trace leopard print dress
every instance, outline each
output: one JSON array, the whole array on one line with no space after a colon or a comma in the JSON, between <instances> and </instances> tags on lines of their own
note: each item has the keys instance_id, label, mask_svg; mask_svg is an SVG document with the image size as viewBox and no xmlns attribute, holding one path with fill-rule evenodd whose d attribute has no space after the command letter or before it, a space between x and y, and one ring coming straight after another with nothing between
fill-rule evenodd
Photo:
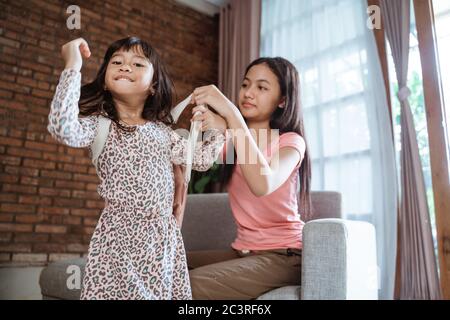
<instances>
[{"instance_id":1,"label":"leopard print dress","mask_svg":"<svg viewBox=\"0 0 450 320\"><path fill-rule=\"evenodd\" d=\"M158 122L150 122L136 126L135 132L123 132L112 122L106 144L98 160L98 170L100 181L98 191L106 204L101 214L90 242L81 295L81 299L192 299L184 246L180 230L172 213L174 186L173 164L185 164L186 146L187 141L165 124ZM67 68L61 75L51 107L48 130L55 139L69 146L76 147L90 147L97 133L98 121L97 116L79 117L78 101L80 94L81 73ZM216 130L197 144L192 169L199 171L205 171L211 166L222 148L225 136Z\"/></svg>"}]
</instances>

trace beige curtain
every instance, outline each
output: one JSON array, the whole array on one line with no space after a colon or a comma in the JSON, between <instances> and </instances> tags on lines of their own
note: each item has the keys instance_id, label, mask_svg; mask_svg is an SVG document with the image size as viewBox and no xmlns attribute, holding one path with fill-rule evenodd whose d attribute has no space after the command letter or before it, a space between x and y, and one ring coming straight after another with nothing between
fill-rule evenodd
<instances>
[{"instance_id":1,"label":"beige curtain","mask_svg":"<svg viewBox=\"0 0 450 320\"><path fill-rule=\"evenodd\" d=\"M399 90L397 95L401 106L401 192L398 225L398 254L397 261L398 265L397 284L398 299L441 299L441 294L432 237L429 212L427 204L426 193L413 118L408 99L410 92L407 86L410 24L410 0L381 0L381 10L386 33L391 49L395 66Z\"/></svg>"},{"instance_id":2,"label":"beige curtain","mask_svg":"<svg viewBox=\"0 0 450 320\"><path fill-rule=\"evenodd\" d=\"M261 8L261 0L230 0L228 4L221 8L220 17L219 58L219 89L233 102L237 104L240 85L243 77L246 66L255 59L259 57Z\"/></svg>"}]
</instances>

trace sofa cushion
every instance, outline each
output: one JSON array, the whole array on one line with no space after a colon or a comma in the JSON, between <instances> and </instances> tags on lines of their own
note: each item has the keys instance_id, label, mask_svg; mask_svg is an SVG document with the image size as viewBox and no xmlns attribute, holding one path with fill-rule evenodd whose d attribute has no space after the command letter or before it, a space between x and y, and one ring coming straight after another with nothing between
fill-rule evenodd
<instances>
[{"instance_id":1,"label":"sofa cushion","mask_svg":"<svg viewBox=\"0 0 450 320\"><path fill-rule=\"evenodd\" d=\"M257 300L299 300L300 298L301 290L300 286L287 286L279 288L270 291L264 294L257 298Z\"/></svg>"},{"instance_id":2,"label":"sofa cushion","mask_svg":"<svg viewBox=\"0 0 450 320\"><path fill-rule=\"evenodd\" d=\"M77 300L80 298L82 281L84 273L84 269L86 262L85 258L79 258L77 259L73 259L54 262L49 264L48 267L44 268L41 273L39 282L44 299L58 299Z\"/></svg>"}]
</instances>

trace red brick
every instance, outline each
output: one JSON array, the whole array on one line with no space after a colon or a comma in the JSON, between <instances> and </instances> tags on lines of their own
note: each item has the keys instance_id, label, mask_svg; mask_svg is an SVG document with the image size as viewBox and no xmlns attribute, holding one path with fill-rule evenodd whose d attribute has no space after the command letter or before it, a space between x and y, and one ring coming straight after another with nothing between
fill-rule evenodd
<instances>
[{"instance_id":1,"label":"red brick","mask_svg":"<svg viewBox=\"0 0 450 320\"><path fill-rule=\"evenodd\" d=\"M20 84L30 87L37 87L38 82L36 80L30 79L32 78L26 77L18 76L16 81L19 85Z\"/></svg>"},{"instance_id":2,"label":"red brick","mask_svg":"<svg viewBox=\"0 0 450 320\"><path fill-rule=\"evenodd\" d=\"M88 245L78 244L68 244L67 247L67 252L80 252L78 253L88 252Z\"/></svg>"},{"instance_id":3,"label":"red brick","mask_svg":"<svg viewBox=\"0 0 450 320\"><path fill-rule=\"evenodd\" d=\"M19 196L19 200L18 202L22 204L33 204L46 206L51 205L52 201L52 199L48 197L34 196L25 195L21 195Z\"/></svg>"},{"instance_id":4,"label":"red brick","mask_svg":"<svg viewBox=\"0 0 450 320\"><path fill-rule=\"evenodd\" d=\"M81 190L85 189L85 185L87 185L83 182L79 182L63 180L55 180L55 187L58 188L68 188L72 189Z\"/></svg>"},{"instance_id":5,"label":"red brick","mask_svg":"<svg viewBox=\"0 0 450 320\"><path fill-rule=\"evenodd\" d=\"M22 224L4 223L0 223L0 231L11 232L31 232L33 227L32 225L28 224Z\"/></svg>"},{"instance_id":6,"label":"red brick","mask_svg":"<svg viewBox=\"0 0 450 320\"><path fill-rule=\"evenodd\" d=\"M0 97L5 98L11 99L13 97L13 93L9 91L1 90L0 91Z\"/></svg>"},{"instance_id":7,"label":"red brick","mask_svg":"<svg viewBox=\"0 0 450 320\"><path fill-rule=\"evenodd\" d=\"M4 73L0 73L0 80L3 80L7 82L15 82L15 80L16 76L14 75Z\"/></svg>"},{"instance_id":8,"label":"red brick","mask_svg":"<svg viewBox=\"0 0 450 320\"><path fill-rule=\"evenodd\" d=\"M31 244L0 244L0 252L31 252Z\"/></svg>"},{"instance_id":9,"label":"red brick","mask_svg":"<svg viewBox=\"0 0 450 320\"><path fill-rule=\"evenodd\" d=\"M65 252L66 249L64 244L41 243L35 243L37 244L33 244L33 252L41 252L50 253Z\"/></svg>"},{"instance_id":10,"label":"red brick","mask_svg":"<svg viewBox=\"0 0 450 320\"><path fill-rule=\"evenodd\" d=\"M7 253L0 253L0 262L10 262L11 260L11 254Z\"/></svg>"},{"instance_id":11,"label":"red brick","mask_svg":"<svg viewBox=\"0 0 450 320\"><path fill-rule=\"evenodd\" d=\"M0 174L0 182L5 183L17 183L19 181L19 177L17 176L8 175L4 174Z\"/></svg>"},{"instance_id":12,"label":"red brick","mask_svg":"<svg viewBox=\"0 0 450 320\"><path fill-rule=\"evenodd\" d=\"M75 181L81 181L97 183L99 182L99 179L97 175L78 174L77 174L74 174L73 179Z\"/></svg>"},{"instance_id":13,"label":"red brick","mask_svg":"<svg viewBox=\"0 0 450 320\"><path fill-rule=\"evenodd\" d=\"M54 204L55 206L68 207L78 207L80 208L84 206L84 201L79 199L71 199L57 198L55 199L54 200Z\"/></svg>"},{"instance_id":14,"label":"red brick","mask_svg":"<svg viewBox=\"0 0 450 320\"><path fill-rule=\"evenodd\" d=\"M19 223L30 223L32 224L42 222L44 221L44 217L43 215L35 214L17 214L15 218L15 221Z\"/></svg>"},{"instance_id":15,"label":"red brick","mask_svg":"<svg viewBox=\"0 0 450 320\"><path fill-rule=\"evenodd\" d=\"M38 150L50 152L54 152L57 150L57 146L52 144L35 142L31 141L26 141L25 144L25 148Z\"/></svg>"},{"instance_id":16,"label":"red brick","mask_svg":"<svg viewBox=\"0 0 450 320\"><path fill-rule=\"evenodd\" d=\"M23 176L32 176L37 177L39 174L39 169L21 167L17 167L5 166L5 171L6 173L15 174Z\"/></svg>"},{"instance_id":17,"label":"red brick","mask_svg":"<svg viewBox=\"0 0 450 320\"><path fill-rule=\"evenodd\" d=\"M57 261L73 259L78 258L80 258L80 254L72 253L54 253L49 254L49 262L53 262Z\"/></svg>"},{"instance_id":18,"label":"red brick","mask_svg":"<svg viewBox=\"0 0 450 320\"><path fill-rule=\"evenodd\" d=\"M27 132L26 134L26 138L27 140L36 141L45 141L45 137L47 136L47 133L39 132ZM56 146L55 149L56 151Z\"/></svg>"},{"instance_id":19,"label":"red brick","mask_svg":"<svg viewBox=\"0 0 450 320\"><path fill-rule=\"evenodd\" d=\"M84 165L88 166L89 168L93 166L92 161L92 159L88 157L81 157L83 158L78 158L77 160L77 164Z\"/></svg>"},{"instance_id":20,"label":"red brick","mask_svg":"<svg viewBox=\"0 0 450 320\"><path fill-rule=\"evenodd\" d=\"M63 170L66 171L78 173L87 173L88 171L88 167L84 165L78 165L68 164L64 164L63 166Z\"/></svg>"},{"instance_id":21,"label":"red brick","mask_svg":"<svg viewBox=\"0 0 450 320\"><path fill-rule=\"evenodd\" d=\"M3 165L12 165L19 166L21 163L21 158L17 157L9 156L4 156L3 154L0 158Z\"/></svg>"},{"instance_id":22,"label":"red brick","mask_svg":"<svg viewBox=\"0 0 450 320\"><path fill-rule=\"evenodd\" d=\"M0 243L7 243L11 242L12 237L13 233L8 233L0 232Z\"/></svg>"},{"instance_id":23,"label":"red brick","mask_svg":"<svg viewBox=\"0 0 450 320\"><path fill-rule=\"evenodd\" d=\"M0 203L11 202L17 202L18 196L16 194L4 193L0 193Z\"/></svg>"},{"instance_id":24,"label":"red brick","mask_svg":"<svg viewBox=\"0 0 450 320\"><path fill-rule=\"evenodd\" d=\"M41 176L43 177L56 178L56 179L71 180L72 178L72 173L63 172L59 171L50 171L42 170L41 172Z\"/></svg>"},{"instance_id":25,"label":"red brick","mask_svg":"<svg viewBox=\"0 0 450 320\"><path fill-rule=\"evenodd\" d=\"M69 216L65 216L64 218L63 216L63 224L68 225L81 225L82 218L80 217Z\"/></svg>"},{"instance_id":26,"label":"red brick","mask_svg":"<svg viewBox=\"0 0 450 320\"><path fill-rule=\"evenodd\" d=\"M69 244L70 243L82 243L82 239L83 235L77 234L51 234L50 238L50 242L55 243Z\"/></svg>"},{"instance_id":27,"label":"red brick","mask_svg":"<svg viewBox=\"0 0 450 320\"><path fill-rule=\"evenodd\" d=\"M71 215L75 216L90 217L96 217L100 215L100 210L96 209L71 209Z\"/></svg>"},{"instance_id":28,"label":"red brick","mask_svg":"<svg viewBox=\"0 0 450 320\"><path fill-rule=\"evenodd\" d=\"M48 234L28 233L16 233L14 237L14 242L19 243L38 243L44 242L42 243L48 242L49 238Z\"/></svg>"},{"instance_id":29,"label":"red brick","mask_svg":"<svg viewBox=\"0 0 450 320\"><path fill-rule=\"evenodd\" d=\"M1 204L0 209L1 212L10 213L30 213L34 212L35 208L36 207L31 205L15 204Z\"/></svg>"},{"instance_id":30,"label":"red brick","mask_svg":"<svg viewBox=\"0 0 450 320\"><path fill-rule=\"evenodd\" d=\"M30 94L31 90L29 87L24 87L23 85L15 84L17 83L8 82L1 80L0 81L0 88L6 90L15 92L19 93L23 93Z\"/></svg>"},{"instance_id":31,"label":"red brick","mask_svg":"<svg viewBox=\"0 0 450 320\"><path fill-rule=\"evenodd\" d=\"M44 223L50 224L53 225L63 225L63 219L64 217L60 215L52 215L50 216L46 216Z\"/></svg>"},{"instance_id":32,"label":"red brick","mask_svg":"<svg viewBox=\"0 0 450 320\"><path fill-rule=\"evenodd\" d=\"M39 47L40 46L43 48L51 50L55 50L55 45L52 43L45 41L40 41L39 43Z\"/></svg>"},{"instance_id":33,"label":"red brick","mask_svg":"<svg viewBox=\"0 0 450 320\"><path fill-rule=\"evenodd\" d=\"M25 177L21 177L20 182L20 184L25 185L37 185L39 184L39 180L38 178L23 176Z\"/></svg>"},{"instance_id":34,"label":"red brick","mask_svg":"<svg viewBox=\"0 0 450 320\"><path fill-rule=\"evenodd\" d=\"M20 42L18 41L13 40L2 37L0 37L0 44L8 46L15 48L20 48Z\"/></svg>"},{"instance_id":35,"label":"red brick","mask_svg":"<svg viewBox=\"0 0 450 320\"><path fill-rule=\"evenodd\" d=\"M43 159L46 160L59 161L66 162L70 162L68 163L74 162L74 157L59 153L48 153L44 152L43 155ZM46 139L48 138L52 140L52 144L53 143L54 139L48 136ZM46 140L47 144L49 141Z\"/></svg>"},{"instance_id":36,"label":"red brick","mask_svg":"<svg viewBox=\"0 0 450 320\"><path fill-rule=\"evenodd\" d=\"M9 136L16 138L18 138L23 139L25 136L25 132L21 130L18 130L14 128L10 128L9 132Z\"/></svg>"},{"instance_id":37,"label":"red brick","mask_svg":"<svg viewBox=\"0 0 450 320\"><path fill-rule=\"evenodd\" d=\"M35 160L31 160L25 159L23 165L27 167L37 168L42 169L55 169L55 162L49 161Z\"/></svg>"},{"instance_id":38,"label":"red brick","mask_svg":"<svg viewBox=\"0 0 450 320\"><path fill-rule=\"evenodd\" d=\"M94 191L85 191L73 190L72 193L72 197L80 199L100 199L100 197L98 193Z\"/></svg>"},{"instance_id":39,"label":"red brick","mask_svg":"<svg viewBox=\"0 0 450 320\"><path fill-rule=\"evenodd\" d=\"M23 141L19 139L10 138L6 137L1 137L0 135L0 144L2 145L17 146L21 146L23 145Z\"/></svg>"},{"instance_id":40,"label":"red brick","mask_svg":"<svg viewBox=\"0 0 450 320\"><path fill-rule=\"evenodd\" d=\"M86 156L87 153L84 149L80 148L67 148L67 154L73 156L78 157L82 157Z\"/></svg>"},{"instance_id":41,"label":"red brick","mask_svg":"<svg viewBox=\"0 0 450 320\"><path fill-rule=\"evenodd\" d=\"M27 253L18 253L12 255L12 261L15 262L47 262L48 256L47 254L41 254L31 253L33 254Z\"/></svg>"},{"instance_id":42,"label":"red brick","mask_svg":"<svg viewBox=\"0 0 450 320\"><path fill-rule=\"evenodd\" d=\"M21 194L36 194L37 190L38 189L34 186L15 185L9 184L3 184L3 192L13 192Z\"/></svg>"},{"instance_id":43,"label":"red brick","mask_svg":"<svg viewBox=\"0 0 450 320\"><path fill-rule=\"evenodd\" d=\"M0 214L0 222L13 222L14 220L15 215L13 214L7 213L9 214L1 213Z\"/></svg>"},{"instance_id":44,"label":"red brick","mask_svg":"<svg viewBox=\"0 0 450 320\"><path fill-rule=\"evenodd\" d=\"M31 93L32 93L33 96L36 96L41 98L45 98L52 99L54 94L54 93L48 90L33 89Z\"/></svg>"},{"instance_id":45,"label":"red brick","mask_svg":"<svg viewBox=\"0 0 450 320\"><path fill-rule=\"evenodd\" d=\"M90 191L94 191L97 192L98 184L88 183L86 186L86 190Z\"/></svg>"},{"instance_id":46,"label":"red brick","mask_svg":"<svg viewBox=\"0 0 450 320\"><path fill-rule=\"evenodd\" d=\"M36 225L35 232L42 233L66 233L67 229L67 227L65 226L52 225L48 225L38 224L40 225Z\"/></svg>"},{"instance_id":47,"label":"red brick","mask_svg":"<svg viewBox=\"0 0 450 320\"><path fill-rule=\"evenodd\" d=\"M87 218L87 217L83 219L83 224L87 226L96 226L96 225L98 221L98 219L91 218Z\"/></svg>"},{"instance_id":48,"label":"red brick","mask_svg":"<svg viewBox=\"0 0 450 320\"><path fill-rule=\"evenodd\" d=\"M61 207L39 207L38 209L38 213L42 214L51 215L68 215L70 211L70 209Z\"/></svg>"},{"instance_id":49,"label":"red brick","mask_svg":"<svg viewBox=\"0 0 450 320\"><path fill-rule=\"evenodd\" d=\"M49 74L50 73L34 72L33 77L33 78L41 81L45 81L50 83L54 83L56 78L56 77Z\"/></svg>"},{"instance_id":50,"label":"red brick","mask_svg":"<svg viewBox=\"0 0 450 320\"><path fill-rule=\"evenodd\" d=\"M103 209L105 207L105 203L104 200L95 201L91 200L87 200L86 203L86 207L89 208Z\"/></svg>"},{"instance_id":51,"label":"red brick","mask_svg":"<svg viewBox=\"0 0 450 320\"><path fill-rule=\"evenodd\" d=\"M50 67L45 66L30 62L26 61L21 61L20 60L19 65L21 68L26 68L31 69L35 71L37 71L41 73L51 74L52 70Z\"/></svg>"},{"instance_id":52,"label":"red brick","mask_svg":"<svg viewBox=\"0 0 450 320\"><path fill-rule=\"evenodd\" d=\"M39 89L48 90L50 89L50 85L46 82L40 81L38 83L38 87Z\"/></svg>"},{"instance_id":53,"label":"red brick","mask_svg":"<svg viewBox=\"0 0 450 320\"><path fill-rule=\"evenodd\" d=\"M70 196L70 190L62 189L50 188L46 188L40 187L39 190L39 195L50 196L71 197Z\"/></svg>"},{"instance_id":54,"label":"red brick","mask_svg":"<svg viewBox=\"0 0 450 320\"><path fill-rule=\"evenodd\" d=\"M39 180L39 186L42 187L46 187L51 188L49 187L54 187L54 180L50 178L47 178L42 177L38 178Z\"/></svg>"},{"instance_id":55,"label":"red brick","mask_svg":"<svg viewBox=\"0 0 450 320\"><path fill-rule=\"evenodd\" d=\"M42 152L38 151L30 150L22 148L19 148L9 147L7 151L8 154L15 156L17 156L29 158L34 158L41 159L42 157Z\"/></svg>"}]
</instances>

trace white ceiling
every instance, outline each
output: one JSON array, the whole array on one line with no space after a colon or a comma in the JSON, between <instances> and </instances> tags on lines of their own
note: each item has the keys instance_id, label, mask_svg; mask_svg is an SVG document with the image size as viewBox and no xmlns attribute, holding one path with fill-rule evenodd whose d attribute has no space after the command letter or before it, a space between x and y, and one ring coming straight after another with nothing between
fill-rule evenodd
<instances>
[{"instance_id":1,"label":"white ceiling","mask_svg":"<svg viewBox=\"0 0 450 320\"><path fill-rule=\"evenodd\" d=\"M224 5L229 1L227 0L174 0L179 3L181 3L180 4L191 8L199 12L212 16L220 12L220 7Z\"/></svg>"}]
</instances>

